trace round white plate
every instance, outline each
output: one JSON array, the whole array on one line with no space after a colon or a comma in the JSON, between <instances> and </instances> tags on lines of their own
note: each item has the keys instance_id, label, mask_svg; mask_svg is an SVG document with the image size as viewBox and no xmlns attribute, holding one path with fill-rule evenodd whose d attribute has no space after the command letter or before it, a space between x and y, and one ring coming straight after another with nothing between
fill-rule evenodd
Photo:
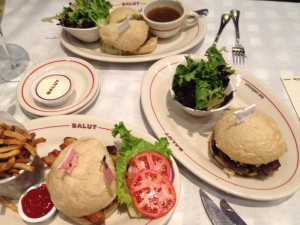
<instances>
[{"instance_id":1,"label":"round white plate","mask_svg":"<svg viewBox=\"0 0 300 225\"><path fill-rule=\"evenodd\" d=\"M159 39L158 44L155 50L148 54L140 55L124 56L107 54L101 52L100 47L100 42L88 43L83 42L77 39L68 33L62 29L60 40L63 46L72 52L76 54L87 58L96 60L109 62L128 63L132 63L150 61L156 60L172 55L182 53L194 47L201 42L204 38L206 33L207 25L205 19L199 16L199 21L197 25L191 28L184 30L180 33L173 37L166 39ZM143 0L132 2L127 2L120 0L112 0L113 7L127 6L137 9L143 8L145 4L146 4L152 0ZM192 11L186 5L185 7Z\"/></svg>"},{"instance_id":2,"label":"round white plate","mask_svg":"<svg viewBox=\"0 0 300 225\"><path fill-rule=\"evenodd\" d=\"M188 114L181 109L174 101L169 93L170 77L173 70L184 59L184 55L178 55L166 58L159 61L152 65L144 77L141 89L141 98L142 106L149 124L157 136L161 137L166 136L169 140L173 149L173 156L198 177L212 185L228 193L245 198L264 201L282 198L293 194L300 186L299 150L300 142L300 130L299 123L295 116L267 86L255 77L243 70L235 68L238 75L232 75L231 77L236 89L236 98L232 106L248 106L255 103L259 108L272 117L277 123L288 145L288 152L280 158L281 166L273 175L265 179L249 178L239 176L235 176L228 178L226 174L222 172L222 168L211 158L208 148L208 142L210 134L215 123L220 114L209 117L195 117ZM196 59L202 57L194 55L190 56Z\"/></svg>"},{"instance_id":3,"label":"round white plate","mask_svg":"<svg viewBox=\"0 0 300 225\"><path fill-rule=\"evenodd\" d=\"M81 59L69 57L65 57L63 58L51 59L36 66L27 72L27 74L19 81L17 89L17 96L20 106L29 113L38 116L49 116L67 114L72 113L80 109L90 102L97 93L99 89L99 80L97 72L93 66L87 62ZM35 80L45 74L62 74L73 78L75 88L73 93L65 103L59 106L53 107L46 106L35 101L32 96L30 91L31 87Z\"/></svg>"},{"instance_id":4,"label":"round white plate","mask_svg":"<svg viewBox=\"0 0 300 225\"><path fill-rule=\"evenodd\" d=\"M89 102L79 109L75 111L70 113L71 114L79 114L88 108L95 102L98 97L100 92L101 86L99 85L97 89L96 93ZM39 118L41 117L34 114L29 113L29 112L22 108L25 112L28 115L33 118Z\"/></svg>"},{"instance_id":5,"label":"round white plate","mask_svg":"<svg viewBox=\"0 0 300 225\"><path fill-rule=\"evenodd\" d=\"M54 149L59 147L65 136L80 138L81 137L97 137L105 146L109 145L120 144L120 138L114 138L111 134L111 130L118 121L114 121L101 118L81 115L62 115L60 116L45 117L29 121L29 122L23 125L30 131L36 133L37 137L44 137L47 139L46 143L39 144L37 150L40 156L44 156ZM119 224L126 225L157 225L166 224L173 214L175 210L176 206L167 215L161 218L152 220L143 218L144 219L130 218L125 207L117 209L106 221L105 225L115 225ZM9 225L22 224L26 224L16 213L6 209L1 217L3 224ZM73 224L75 223L61 213L57 213L53 218L45 223L46 224L60 225L67 224ZM131 130L132 134L153 143L158 140L150 135L141 131L137 128L124 123L127 129ZM177 197L177 205L180 195L180 175L174 158L172 161L175 174L175 178L173 182Z\"/></svg>"}]
</instances>

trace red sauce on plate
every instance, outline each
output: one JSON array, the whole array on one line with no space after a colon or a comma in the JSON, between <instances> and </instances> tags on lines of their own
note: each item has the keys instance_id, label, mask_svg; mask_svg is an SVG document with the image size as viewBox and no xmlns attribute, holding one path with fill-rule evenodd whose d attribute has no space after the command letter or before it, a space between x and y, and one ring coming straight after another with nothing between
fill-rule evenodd
<instances>
[{"instance_id":1,"label":"red sauce on plate","mask_svg":"<svg viewBox=\"0 0 300 225\"><path fill-rule=\"evenodd\" d=\"M50 211L53 207L53 203L50 198L50 195L47 188L45 184L43 184L37 188L33 189L26 193L26 194L21 200L23 211L25 215L31 218L39 218L45 215L50 212Z\"/></svg>"}]
</instances>

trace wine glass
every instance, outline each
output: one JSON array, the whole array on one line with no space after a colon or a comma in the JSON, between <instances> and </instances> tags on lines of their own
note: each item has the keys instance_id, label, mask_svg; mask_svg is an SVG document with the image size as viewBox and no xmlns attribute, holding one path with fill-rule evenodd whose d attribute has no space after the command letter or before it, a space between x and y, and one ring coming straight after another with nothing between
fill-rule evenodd
<instances>
[{"instance_id":1,"label":"wine glass","mask_svg":"<svg viewBox=\"0 0 300 225\"><path fill-rule=\"evenodd\" d=\"M0 83L7 82L18 82L18 79L21 74L25 71L29 63L29 55L26 50L22 47L18 45L14 44L8 44L4 38L1 25L5 7L5 0L0 0L0 37L1 41L0 52Z\"/></svg>"}]
</instances>

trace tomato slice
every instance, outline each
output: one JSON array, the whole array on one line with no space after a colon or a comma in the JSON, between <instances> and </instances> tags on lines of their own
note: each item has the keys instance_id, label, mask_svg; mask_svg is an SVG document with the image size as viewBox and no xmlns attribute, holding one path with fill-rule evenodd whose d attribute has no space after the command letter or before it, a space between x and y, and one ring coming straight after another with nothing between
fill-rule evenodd
<instances>
[{"instance_id":1,"label":"tomato slice","mask_svg":"<svg viewBox=\"0 0 300 225\"><path fill-rule=\"evenodd\" d=\"M156 218L161 217L167 214L174 206L176 202L176 195L175 190L171 182L165 176L158 172L153 170L145 169L139 171L133 178L130 186L129 187L131 196L135 207L138 211L144 215L152 218Z\"/></svg>"},{"instance_id":2,"label":"tomato slice","mask_svg":"<svg viewBox=\"0 0 300 225\"><path fill-rule=\"evenodd\" d=\"M126 175L126 180L128 187L136 173L143 169L149 169L154 170L162 174L168 178L169 179L171 175L171 165L169 161L166 157L159 153L151 151L146 151L148 152L144 152L140 153L131 159L128 165L128 167Z\"/></svg>"}]
</instances>

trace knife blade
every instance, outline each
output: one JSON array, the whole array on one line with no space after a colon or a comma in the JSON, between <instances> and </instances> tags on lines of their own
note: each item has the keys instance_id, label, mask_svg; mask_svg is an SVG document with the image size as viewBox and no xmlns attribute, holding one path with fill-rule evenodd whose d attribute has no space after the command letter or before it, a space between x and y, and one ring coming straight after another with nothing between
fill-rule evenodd
<instances>
[{"instance_id":1,"label":"knife blade","mask_svg":"<svg viewBox=\"0 0 300 225\"><path fill-rule=\"evenodd\" d=\"M220 205L221 209L229 219L237 225L248 225L245 222L234 210L223 198L220 202Z\"/></svg>"},{"instance_id":2,"label":"knife blade","mask_svg":"<svg viewBox=\"0 0 300 225\"><path fill-rule=\"evenodd\" d=\"M206 212L211 221L213 225L235 225L223 212L209 197L201 188L199 191L202 202Z\"/></svg>"}]
</instances>

